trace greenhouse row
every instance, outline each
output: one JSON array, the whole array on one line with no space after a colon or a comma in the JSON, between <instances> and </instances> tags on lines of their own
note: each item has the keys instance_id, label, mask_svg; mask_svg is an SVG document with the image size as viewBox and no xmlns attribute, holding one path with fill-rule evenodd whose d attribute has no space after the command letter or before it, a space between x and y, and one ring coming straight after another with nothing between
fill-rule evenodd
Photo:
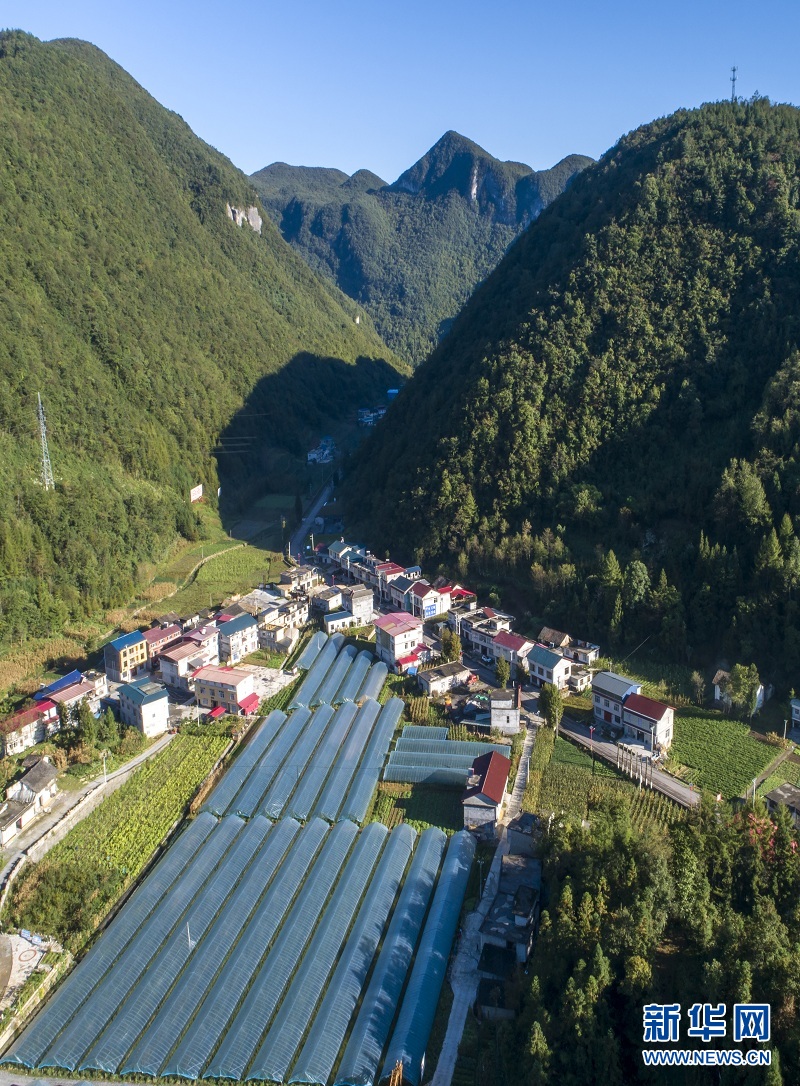
<instances>
[{"instance_id":1,"label":"greenhouse row","mask_svg":"<svg viewBox=\"0 0 800 1086\"><path fill-rule=\"evenodd\" d=\"M252 738L209 797L204 809L216 815L236 814L249 819L259 812L274 820L289 814L303 822L315 814L332 822L346 817L360 823L364 819L393 735L402 712L402 701L393 697L382 708L370 697L358 705L348 701L335 708L326 703L313 711L304 706L288 714L275 710L260 724Z\"/></svg>"},{"instance_id":2,"label":"greenhouse row","mask_svg":"<svg viewBox=\"0 0 800 1086\"><path fill-rule=\"evenodd\" d=\"M291 709L310 708L326 704L335 706L349 701L358 702L368 697L377 699L389 670L384 662L374 662L374 654L365 650L359 651L354 645L344 645L344 636L338 632L325 641L315 654L310 653L306 660L309 665L304 679L290 706ZM307 650L312 646L310 642L297 662L300 668Z\"/></svg>"},{"instance_id":3,"label":"greenhouse row","mask_svg":"<svg viewBox=\"0 0 800 1086\"><path fill-rule=\"evenodd\" d=\"M411 725L405 727L383 772L383 780L387 782L406 783L420 783L457 786L465 786L476 757L495 751L506 757L510 757L510 748L508 744L449 740L444 737L438 738L430 734L444 730Z\"/></svg>"},{"instance_id":4,"label":"greenhouse row","mask_svg":"<svg viewBox=\"0 0 800 1086\"><path fill-rule=\"evenodd\" d=\"M36 1069L91 1073L328 1084L338 1063L337 1084L368 1084L377 1081L382 1059L407 1061L412 1083L427 1043L465 891L475 841L463 831L448 841L440 830L428 829L419 837L408 824L390 830L376 822L361 830L349 819L332 826L315 817L303 827L291 817L274 823L259 814L247 821L234 814L218 819L204 811L181 834L84 959L5 1056L5 1062Z\"/></svg>"}]
</instances>

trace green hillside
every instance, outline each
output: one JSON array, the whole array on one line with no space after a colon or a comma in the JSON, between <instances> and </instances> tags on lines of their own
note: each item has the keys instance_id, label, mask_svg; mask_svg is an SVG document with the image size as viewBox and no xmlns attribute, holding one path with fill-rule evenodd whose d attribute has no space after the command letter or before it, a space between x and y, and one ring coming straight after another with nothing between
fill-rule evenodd
<instances>
[{"instance_id":1,"label":"green hillside","mask_svg":"<svg viewBox=\"0 0 800 1086\"><path fill-rule=\"evenodd\" d=\"M349 176L338 170L272 164L250 178L284 237L300 252L314 270L331 278L371 316L384 339L398 353L416 365L433 349L477 284L491 272L515 237L548 205L591 160L574 154L548 170L536 172L524 164L498 161L472 141L449 131L413 166L390 185L366 169Z\"/></svg>"},{"instance_id":2,"label":"green hillside","mask_svg":"<svg viewBox=\"0 0 800 1086\"><path fill-rule=\"evenodd\" d=\"M630 648L648 637L650 648L697 667L720 653L758 663L763 676L796 685L800 667L798 618L800 479L800 110L756 100L683 111L635 131L580 175L525 233L459 317L450 335L405 389L358 459L349 484L354 524L377 551L387 545L504 587L535 615Z\"/></svg>"},{"instance_id":3,"label":"green hillside","mask_svg":"<svg viewBox=\"0 0 800 1086\"><path fill-rule=\"evenodd\" d=\"M234 223L225 207L259 210L250 181L92 45L69 40L46 43L17 31L0 34L0 595L0 644L57 631L64 623L129 598L141 564L160 556L178 532L191 538L199 527L187 500L189 487L203 481L208 499L215 502L219 482L212 450L236 428L236 417L250 397L281 396L270 408L282 426L270 428L268 412L251 448L261 451L284 444L287 433L303 451L362 398L368 402L398 380L395 363L367 321L355 325L356 307L330 286L320 283L263 214L262 231ZM46 492L40 484L36 392L44 400L56 489ZM271 478L244 477L250 468L234 457L227 462L222 485L234 505L239 489L270 489ZM309 418L306 400L312 379L332 386Z\"/></svg>"}]
</instances>

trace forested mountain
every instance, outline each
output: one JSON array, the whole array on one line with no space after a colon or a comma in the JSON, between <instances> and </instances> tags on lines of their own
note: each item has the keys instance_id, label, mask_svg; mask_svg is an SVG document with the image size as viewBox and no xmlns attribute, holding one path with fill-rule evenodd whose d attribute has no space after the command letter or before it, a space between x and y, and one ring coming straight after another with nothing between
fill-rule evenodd
<instances>
[{"instance_id":1,"label":"forested mountain","mask_svg":"<svg viewBox=\"0 0 800 1086\"><path fill-rule=\"evenodd\" d=\"M0 37L0 642L55 631L68 620L129 598L140 563L160 555L178 531L190 537L197 527L187 499L190 486L203 481L210 501L216 501L218 479L212 449L255 388L261 401L261 446L294 444L302 453L335 419L398 380L390 354L366 321L355 325L356 307L332 286L319 282L261 211L250 181L91 44L68 40L45 43L15 30ZM40 390L47 414L55 490L41 487L36 398ZM310 386L323 387L331 386L309 409ZM226 489L247 482L228 470Z\"/></svg>"},{"instance_id":2,"label":"forested mountain","mask_svg":"<svg viewBox=\"0 0 800 1086\"><path fill-rule=\"evenodd\" d=\"M758 663L763 676L795 685L800 671L800 543L800 174L800 110L759 101L713 104L658 120L628 135L578 178L532 225L464 309L448 337L408 384L358 458L348 484L354 522L376 550L387 545L474 577L504 582L525 597L532 613L632 648L645 638L675 659L708 663L717 651Z\"/></svg>"},{"instance_id":3,"label":"forested mountain","mask_svg":"<svg viewBox=\"0 0 800 1086\"><path fill-rule=\"evenodd\" d=\"M335 169L296 167L277 162L251 176L265 206L283 234L315 270L330 277L370 314L386 343L416 366L435 346L476 285L496 266L508 246L592 159L571 154L550 170L536 172L524 164L497 160L473 142L452 131L447 133L414 165L390 185L366 169L349 176Z\"/></svg>"}]
</instances>

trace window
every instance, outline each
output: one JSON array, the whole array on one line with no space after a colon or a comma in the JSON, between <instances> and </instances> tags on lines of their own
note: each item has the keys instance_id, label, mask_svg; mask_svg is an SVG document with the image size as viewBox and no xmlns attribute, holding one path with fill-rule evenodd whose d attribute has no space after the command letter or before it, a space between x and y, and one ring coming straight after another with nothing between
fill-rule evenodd
<instances>
[{"instance_id":1,"label":"window","mask_svg":"<svg viewBox=\"0 0 800 1086\"><path fill-rule=\"evenodd\" d=\"M609 701L608 699L604 699L604 705L607 709L609 706Z\"/></svg>"}]
</instances>

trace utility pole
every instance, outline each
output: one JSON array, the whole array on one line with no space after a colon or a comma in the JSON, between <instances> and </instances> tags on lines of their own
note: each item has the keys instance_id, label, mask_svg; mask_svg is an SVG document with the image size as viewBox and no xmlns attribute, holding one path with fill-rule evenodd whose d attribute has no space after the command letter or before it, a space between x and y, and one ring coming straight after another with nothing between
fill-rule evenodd
<instances>
[{"instance_id":1,"label":"utility pole","mask_svg":"<svg viewBox=\"0 0 800 1086\"><path fill-rule=\"evenodd\" d=\"M40 393L37 393L38 405L37 411L39 426L42 457L42 463L41 478L42 484L46 490L54 489L54 482L46 435L46 423L44 411Z\"/></svg>"},{"instance_id":2,"label":"utility pole","mask_svg":"<svg viewBox=\"0 0 800 1086\"><path fill-rule=\"evenodd\" d=\"M731 73L730 80L732 86L731 91L731 102L734 103L737 101L736 94L737 66L733 65L731 69Z\"/></svg>"}]
</instances>

